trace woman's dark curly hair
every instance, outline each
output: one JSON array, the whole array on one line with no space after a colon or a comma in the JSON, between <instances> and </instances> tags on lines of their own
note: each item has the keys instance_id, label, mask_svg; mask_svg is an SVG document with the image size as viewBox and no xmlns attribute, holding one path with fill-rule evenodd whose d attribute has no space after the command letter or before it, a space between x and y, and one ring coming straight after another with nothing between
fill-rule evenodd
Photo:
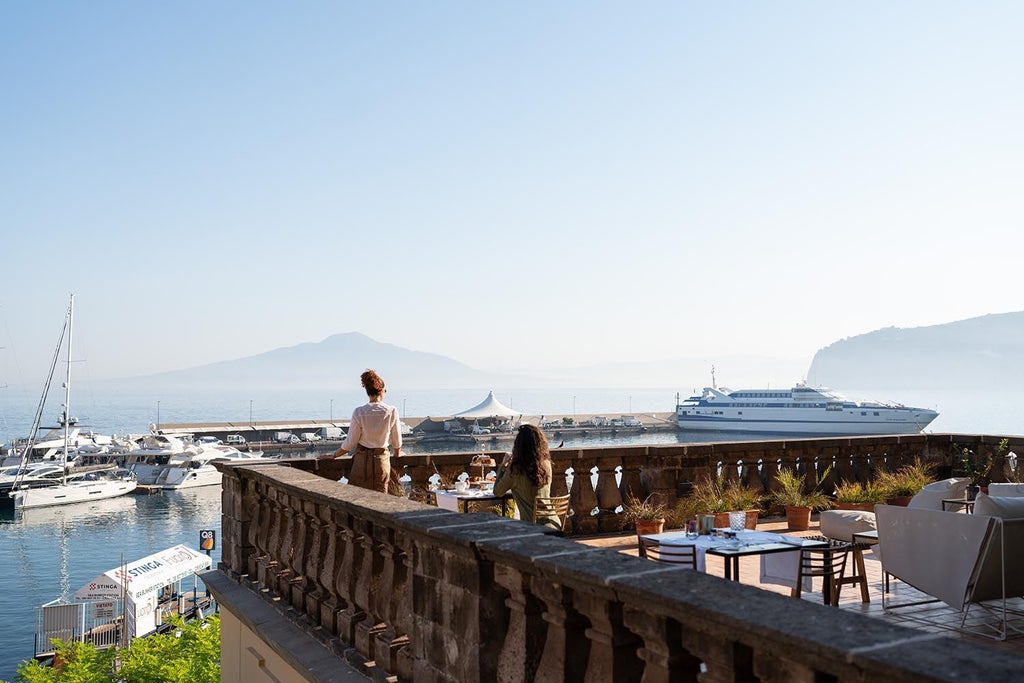
<instances>
[{"instance_id":1,"label":"woman's dark curly hair","mask_svg":"<svg viewBox=\"0 0 1024 683\"><path fill-rule=\"evenodd\" d=\"M362 373L360 377L361 383L367 393L368 397L372 398L381 395L385 389L385 385L383 380L373 369L369 369Z\"/></svg>"},{"instance_id":2,"label":"woman's dark curly hair","mask_svg":"<svg viewBox=\"0 0 1024 683\"><path fill-rule=\"evenodd\" d=\"M546 438L539 428L531 424L524 424L519 429L513 445L510 468L526 475L534 485L541 486L550 483L550 469L542 466L545 461L550 462L550 453Z\"/></svg>"}]
</instances>

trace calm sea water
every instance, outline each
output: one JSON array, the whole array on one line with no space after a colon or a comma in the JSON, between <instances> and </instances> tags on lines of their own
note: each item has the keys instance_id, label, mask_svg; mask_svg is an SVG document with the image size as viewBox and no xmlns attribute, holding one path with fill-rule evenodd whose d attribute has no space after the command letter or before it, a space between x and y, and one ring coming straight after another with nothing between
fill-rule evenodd
<instances>
[{"instance_id":1,"label":"calm sea water","mask_svg":"<svg viewBox=\"0 0 1024 683\"><path fill-rule=\"evenodd\" d=\"M0 648L0 680L12 680L18 663L32 656L35 606L70 593L103 571L179 543L198 548L200 529L220 529L220 488L206 488L147 496L143 495L26 512L13 519L0 519L0 633L5 647ZM161 423L233 421L248 425L251 407L253 421L346 418L365 398L358 392L332 395L287 394L194 396L188 395L99 395L86 390L72 400L72 414L101 433L142 433L159 417ZM905 404L938 409L941 414L928 431L1003 434L1024 434L1024 388L1014 393L969 392L899 392L845 391L851 397L897 400ZM676 393L668 389L634 389L494 390L500 401L526 414L604 414L609 416L673 411ZM388 399L407 416L448 415L473 406L486 397L487 389L435 392L397 392ZM4 389L0 394L0 436L4 441L27 435L38 399ZM734 435L686 434L671 432L565 441L567 446L626 445L736 439ZM52 421L59 415L61 398L52 398L44 416ZM219 559L219 549L212 554L215 564ZM681 392L685 398L692 387Z\"/></svg>"},{"instance_id":2,"label":"calm sea water","mask_svg":"<svg viewBox=\"0 0 1024 683\"><path fill-rule=\"evenodd\" d=\"M34 644L34 607L72 593L98 575L119 566L123 560L130 562L179 543L198 549L200 529L217 529L219 547L210 553L215 566L220 558L220 487L205 487L197 489L153 495L125 496L114 499L23 511L15 518L0 518L0 613L0 631L4 645L0 650L0 680L13 680L19 662L32 657Z\"/></svg>"}]
</instances>

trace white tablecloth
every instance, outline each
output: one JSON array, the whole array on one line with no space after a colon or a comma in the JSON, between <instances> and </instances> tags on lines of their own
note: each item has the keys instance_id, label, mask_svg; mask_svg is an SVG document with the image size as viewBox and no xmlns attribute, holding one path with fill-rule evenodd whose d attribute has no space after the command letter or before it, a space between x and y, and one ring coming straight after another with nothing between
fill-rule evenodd
<instances>
[{"instance_id":1,"label":"white tablecloth","mask_svg":"<svg viewBox=\"0 0 1024 683\"><path fill-rule=\"evenodd\" d=\"M470 489L464 492L439 490L435 491L438 508L459 512L459 500L472 500L493 495L491 490Z\"/></svg>"},{"instance_id":2,"label":"white tablecloth","mask_svg":"<svg viewBox=\"0 0 1024 683\"><path fill-rule=\"evenodd\" d=\"M800 538L767 532L746 530L738 531L736 541L706 534L693 539L687 538L684 532L667 532L660 534L648 535L644 537L668 545L691 545L696 546L697 570L706 571L706 553L708 549L733 545L750 545L785 542L793 544L793 552L778 552L760 555L761 563L760 579L762 583L768 583L795 588L799 565L799 548L802 543ZM811 590L811 578L804 578L803 590Z\"/></svg>"}]
</instances>

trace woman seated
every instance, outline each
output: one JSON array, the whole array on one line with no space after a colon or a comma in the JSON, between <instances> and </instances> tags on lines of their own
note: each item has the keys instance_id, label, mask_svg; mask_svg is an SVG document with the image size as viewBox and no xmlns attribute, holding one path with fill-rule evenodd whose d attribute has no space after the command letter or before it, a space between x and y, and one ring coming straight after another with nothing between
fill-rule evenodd
<instances>
[{"instance_id":1,"label":"woman seated","mask_svg":"<svg viewBox=\"0 0 1024 683\"><path fill-rule=\"evenodd\" d=\"M552 478L552 470L551 459L547 441L543 433L533 424L525 424L520 427L511 453L506 455L498 471L494 489L495 495L503 495L511 490L521 521L532 521L534 512L534 502L536 497L549 497ZM543 516L536 519L536 524L549 526L560 531L562 525L557 516Z\"/></svg>"}]
</instances>

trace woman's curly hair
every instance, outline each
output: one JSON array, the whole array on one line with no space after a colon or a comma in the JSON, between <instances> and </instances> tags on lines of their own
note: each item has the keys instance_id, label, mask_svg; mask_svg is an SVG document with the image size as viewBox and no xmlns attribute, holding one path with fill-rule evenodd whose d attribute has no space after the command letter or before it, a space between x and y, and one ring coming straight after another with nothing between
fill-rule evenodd
<instances>
[{"instance_id":1,"label":"woman's curly hair","mask_svg":"<svg viewBox=\"0 0 1024 683\"><path fill-rule=\"evenodd\" d=\"M360 375L361 384L365 389L369 397L373 397L381 395L385 388L385 384L382 378L372 369L368 369Z\"/></svg>"},{"instance_id":2,"label":"woman's curly hair","mask_svg":"<svg viewBox=\"0 0 1024 683\"><path fill-rule=\"evenodd\" d=\"M546 438L539 428L531 424L524 424L519 429L513 445L510 468L526 475L534 485L541 486L550 483L550 468L542 467L543 462L550 461L550 453Z\"/></svg>"}]
</instances>

